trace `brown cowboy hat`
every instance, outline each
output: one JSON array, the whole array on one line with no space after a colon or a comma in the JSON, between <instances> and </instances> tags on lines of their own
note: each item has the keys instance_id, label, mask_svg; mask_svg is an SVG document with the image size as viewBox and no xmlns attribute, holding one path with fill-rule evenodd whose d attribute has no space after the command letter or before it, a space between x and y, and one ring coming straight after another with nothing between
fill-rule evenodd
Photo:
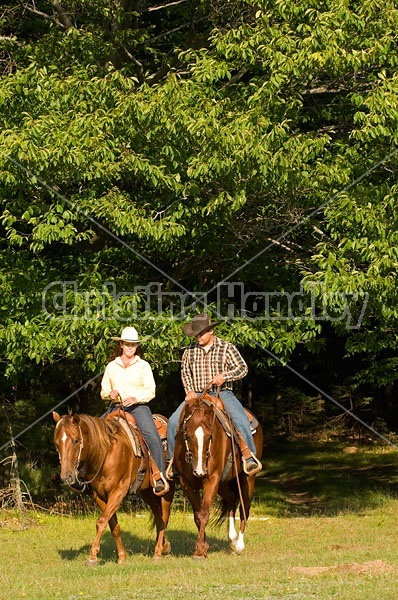
<instances>
[{"instance_id":1,"label":"brown cowboy hat","mask_svg":"<svg viewBox=\"0 0 398 600\"><path fill-rule=\"evenodd\" d=\"M201 334L213 328L221 323L221 321L211 322L210 317L206 314L200 314L195 316L191 322L184 325L183 330L184 334L188 336L196 336Z\"/></svg>"}]
</instances>

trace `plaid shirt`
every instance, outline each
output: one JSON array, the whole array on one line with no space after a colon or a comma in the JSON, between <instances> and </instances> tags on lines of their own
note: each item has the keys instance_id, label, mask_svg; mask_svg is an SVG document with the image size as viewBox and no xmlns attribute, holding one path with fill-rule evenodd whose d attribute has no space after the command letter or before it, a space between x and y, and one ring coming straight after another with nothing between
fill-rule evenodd
<instances>
[{"instance_id":1,"label":"plaid shirt","mask_svg":"<svg viewBox=\"0 0 398 600\"><path fill-rule=\"evenodd\" d=\"M212 347L206 352L198 343L191 344L184 352L182 359L181 372L182 381L186 394L190 391L201 392L208 387L211 380L217 375L222 373L225 377L225 382L221 387L222 390L232 390L233 386L232 382L243 378L248 373L248 368L244 360L237 349L234 345L215 336ZM214 392L217 386L212 386Z\"/></svg>"}]
</instances>

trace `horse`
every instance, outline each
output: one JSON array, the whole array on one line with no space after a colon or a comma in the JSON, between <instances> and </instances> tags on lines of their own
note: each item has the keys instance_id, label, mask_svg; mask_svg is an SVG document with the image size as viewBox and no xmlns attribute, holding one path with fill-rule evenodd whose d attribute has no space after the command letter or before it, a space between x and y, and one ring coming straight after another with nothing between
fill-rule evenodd
<instances>
[{"instance_id":1,"label":"horse","mask_svg":"<svg viewBox=\"0 0 398 600\"><path fill-rule=\"evenodd\" d=\"M193 510L194 520L198 530L198 535L193 558L207 558L209 545L206 539L206 529L210 516L210 511L217 494L221 497L218 525L228 518L228 536L231 550L240 555L244 549L244 534L248 518L255 485L255 476L244 473L238 444L230 427L222 424L229 418L217 405L220 400L203 392L191 403L187 403L182 413L176 436L173 464L173 469L178 476L184 494L189 501ZM263 440L262 427L257 422L254 438L257 458L261 459ZM240 527L238 535L235 528L235 515L238 505L240 513ZM255 419L253 415L247 411L250 417Z\"/></svg>"},{"instance_id":2,"label":"horse","mask_svg":"<svg viewBox=\"0 0 398 600\"><path fill-rule=\"evenodd\" d=\"M96 535L90 549L87 565L97 565L101 537L108 523L116 545L118 557L118 564L124 564L126 559L126 551L121 538L121 532L116 513L132 485L136 487L144 501L148 504L152 512L153 523L156 528L156 542L154 554L155 560L171 552L171 546L165 536L165 531L168 523L175 486L171 485L169 490L162 498L154 494L149 470L145 456L134 448L134 440L130 435L128 426L123 425L122 419L93 417L85 414L78 414L61 416L56 412L52 412L55 423L54 442L59 454L61 480L70 486L81 484L82 480L88 485L101 512L96 524ZM168 420L159 415L160 419Z\"/></svg>"}]
</instances>

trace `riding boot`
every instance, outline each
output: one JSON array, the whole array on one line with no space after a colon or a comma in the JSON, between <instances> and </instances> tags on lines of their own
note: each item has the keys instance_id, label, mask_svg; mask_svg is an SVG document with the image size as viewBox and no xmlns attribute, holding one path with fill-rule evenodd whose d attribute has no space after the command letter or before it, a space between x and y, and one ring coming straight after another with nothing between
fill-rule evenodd
<instances>
[{"instance_id":1,"label":"riding boot","mask_svg":"<svg viewBox=\"0 0 398 600\"><path fill-rule=\"evenodd\" d=\"M151 455L150 460L151 474L153 482L153 490L154 494L158 496L162 496L166 494L170 489L169 484L164 473L160 471Z\"/></svg>"},{"instance_id":2,"label":"riding boot","mask_svg":"<svg viewBox=\"0 0 398 600\"><path fill-rule=\"evenodd\" d=\"M263 467L261 462L250 449L247 445L241 433L237 430L237 435L239 447L241 452L242 460L243 471L248 475L254 475L261 471Z\"/></svg>"}]
</instances>

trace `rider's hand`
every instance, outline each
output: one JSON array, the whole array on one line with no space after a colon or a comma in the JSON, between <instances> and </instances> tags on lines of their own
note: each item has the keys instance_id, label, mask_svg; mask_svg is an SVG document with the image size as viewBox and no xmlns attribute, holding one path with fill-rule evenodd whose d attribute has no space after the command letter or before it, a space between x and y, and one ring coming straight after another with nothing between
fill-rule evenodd
<instances>
[{"instance_id":1,"label":"rider's hand","mask_svg":"<svg viewBox=\"0 0 398 600\"><path fill-rule=\"evenodd\" d=\"M196 392L194 391L189 391L186 395L185 400L188 404L195 400L197 396Z\"/></svg>"},{"instance_id":2,"label":"rider's hand","mask_svg":"<svg viewBox=\"0 0 398 600\"><path fill-rule=\"evenodd\" d=\"M113 402L117 401L120 395L118 391L115 389L109 393L109 397Z\"/></svg>"},{"instance_id":3,"label":"rider's hand","mask_svg":"<svg viewBox=\"0 0 398 600\"><path fill-rule=\"evenodd\" d=\"M135 397L129 397L123 400L123 406L129 407L135 405L139 403Z\"/></svg>"},{"instance_id":4,"label":"rider's hand","mask_svg":"<svg viewBox=\"0 0 398 600\"><path fill-rule=\"evenodd\" d=\"M212 385L215 385L219 387L225 382L225 375L222 373L217 375L211 380L210 384Z\"/></svg>"}]
</instances>

